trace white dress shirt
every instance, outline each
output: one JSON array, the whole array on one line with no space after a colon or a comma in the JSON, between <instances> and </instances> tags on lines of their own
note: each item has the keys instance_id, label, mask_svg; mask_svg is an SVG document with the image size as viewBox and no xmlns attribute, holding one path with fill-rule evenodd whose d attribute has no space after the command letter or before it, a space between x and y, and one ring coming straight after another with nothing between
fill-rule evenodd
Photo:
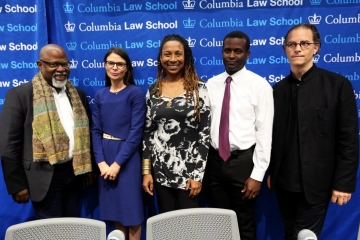
<instances>
[{"instance_id":1,"label":"white dress shirt","mask_svg":"<svg viewBox=\"0 0 360 240\"><path fill-rule=\"evenodd\" d=\"M66 133L69 138L69 159L72 159L74 146L74 121L72 108L69 99L67 95L64 86L58 94L54 88L52 88L53 92L54 99L59 117L63 127Z\"/></svg>"},{"instance_id":2,"label":"white dress shirt","mask_svg":"<svg viewBox=\"0 0 360 240\"><path fill-rule=\"evenodd\" d=\"M231 151L238 150L245 150L256 144L253 158L254 168L250 177L255 180L262 181L269 165L271 149L273 117L274 113L273 93L272 88L266 80L260 76L244 68L232 75L232 80L230 84L230 95L229 138ZM224 72L208 80L207 87L210 101L211 115L211 129L210 134L211 138L210 142L213 148L218 149L219 129L223 98L226 84L226 78L230 75Z\"/></svg>"}]
</instances>

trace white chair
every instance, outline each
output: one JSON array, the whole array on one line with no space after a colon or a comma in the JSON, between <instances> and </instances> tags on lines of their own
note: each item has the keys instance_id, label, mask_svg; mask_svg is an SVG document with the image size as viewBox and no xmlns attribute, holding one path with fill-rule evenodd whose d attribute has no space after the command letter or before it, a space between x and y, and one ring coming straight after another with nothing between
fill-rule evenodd
<instances>
[{"instance_id":1,"label":"white chair","mask_svg":"<svg viewBox=\"0 0 360 240\"><path fill-rule=\"evenodd\" d=\"M106 225L104 222L97 220L82 218L51 218L49 219L35 220L14 225L9 227L6 232L5 240L50 240L54 239L59 240L81 239L85 240L106 240Z\"/></svg>"},{"instance_id":2,"label":"white chair","mask_svg":"<svg viewBox=\"0 0 360 240\"><path fill-rule=\"evenodd\" d=\"M149 240L171 240L169 239L184 240L240 240L240 238L237 220L235 212L231 210L214 208L193 208L189 209L185 209L168 212L151 217L147 220L146 239Z\"/></svg>"}]
</instances>

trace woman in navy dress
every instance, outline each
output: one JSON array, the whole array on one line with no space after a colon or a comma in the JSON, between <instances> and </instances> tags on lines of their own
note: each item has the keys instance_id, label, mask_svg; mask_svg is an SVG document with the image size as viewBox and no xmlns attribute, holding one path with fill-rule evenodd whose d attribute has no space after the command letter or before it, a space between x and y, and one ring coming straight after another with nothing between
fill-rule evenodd
<instances>
[{"instance_id":1,"label":"woman in navy dress","mask_svg":"<svg viewBox=\"0 0 360 240\"><path fill-rule=\"evenodd\" d=\"M112 47L106 54L104 58L106 73L106 87L98 91L95 96L93 110L92 140L95 158L100 170L99 187L99 198L100 218L103 220L113 221L115 229L123 231L125 235L129 235L129 239L140 239L141 233L141 224L144 218L141 182L142 182L141 169L141 159L139 148L142 139L146 107L144 94L140 87L134 85L133 71L130 59L127 53L123 49L116 47Z\"/></svg>"}]
</instances>

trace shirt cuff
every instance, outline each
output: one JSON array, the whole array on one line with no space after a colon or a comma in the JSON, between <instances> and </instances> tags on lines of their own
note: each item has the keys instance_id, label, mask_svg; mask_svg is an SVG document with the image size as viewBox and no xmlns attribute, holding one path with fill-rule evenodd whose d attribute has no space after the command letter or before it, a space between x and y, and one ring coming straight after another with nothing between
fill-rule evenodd
<instances>
[{"instance_id":1,"label":"shirt cuff","mask_svg":"<svg viewBox=\"0 0 360 240\"><path fill-rule=\"evenodd\" d=\"M255 166L250 176L250 178L251 178L257 181L262 182L265 175L266 171L260 170L262 169L256 169Z\"/></svg>"}]
</instances>

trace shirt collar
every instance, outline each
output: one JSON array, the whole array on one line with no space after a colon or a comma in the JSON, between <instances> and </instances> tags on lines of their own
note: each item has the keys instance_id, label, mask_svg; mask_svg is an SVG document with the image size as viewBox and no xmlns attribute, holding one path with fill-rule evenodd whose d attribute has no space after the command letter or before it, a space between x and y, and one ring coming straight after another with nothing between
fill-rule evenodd
<instances>
[{"instance_id":1,"label":"shirt collar","mask_svg":"<svg viewBox=\"0 0 360 240\"><path fill-rule=\"evenodd\" d=\"M313 66L306 72L302 75L301 80L302 81L300 81L293 77L293 75L291 71L290 72L290 80L291 82L295 81L298 82L302 82L307 81L308 78L311 73L316 67L314 63Z\"/></svg>"},{"instance_id":2,"label":"shirt collar","mask_svg":"<svg viewBox=\"0 0 360 240\"><path fill-rule=\"evenodd\" d=\"M54 93L59 94L61 94L65 92L66 90L66 86L62 87L59 93L57 93L56 89L52 87L51 88L53 92Z\"/></svg>"},{"instance_id":3,"label":"shirt collar","mask_svg":"<svg viewBox=\"0 0 360 240\"><path fill-rule=\"evenodd\" d=\"M239 82L240 84L241 78L242 80L242 75L244 75L246 71L246 67L245 66L240 70L238 71L231 75L230 75L225 71L226 78L225 78L224 83L224 84L226 83L226 79L229 76L232 77L232 81L236 86Z\"/></svg>"}]
</instances>

